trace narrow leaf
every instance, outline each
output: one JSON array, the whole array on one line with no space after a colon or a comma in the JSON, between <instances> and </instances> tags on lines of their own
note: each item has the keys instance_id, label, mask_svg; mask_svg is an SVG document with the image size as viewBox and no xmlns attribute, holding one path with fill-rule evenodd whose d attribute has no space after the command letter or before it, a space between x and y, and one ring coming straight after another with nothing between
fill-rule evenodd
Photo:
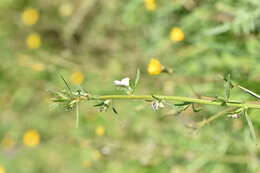
<instances>
[{"instance_id":1,"label":"narrow leaf","mask_svg":"<svg viewBox=\"0 0 260 173\"><path fill-rule=\"evenodd\" d=\"M137 69L136 74L136 78L135 79L133 88L132 92L133 94L138 84L140 77L140 69Z\"/></svg>"},{"instance_id":2,"label":"narrow leaf","mask_svg":"<svg viewBox=\"0 0 260 173\"><path fill-rule=\"evenodd\" d=\"M79 122L79 103L77 101L76 106L76 128L78 128Z\"/></svg>"},{"instance_id":3,"label":"narrow leaf","mask_svg":"<svg viewBox=\"0 0 260 173\"><path fill-rule=\"evenodd\" d=\"M140 77L140 69L137 69L135 81L134 86L135 89L139 81Z\"/></svg>"},{"instance_id":4,"label":"narrow leaf","mask_svg":"<svg viewBox=\"0 0 260 173\"><path fill-rule=\"evenodd\" d=\"M231 83L230 74L228 74L226 80L225 89L225 93L226 101L228 101L230 97Z\"/></svg>"},{"instance_id":5,"label":"narrow leaf","mask_svg":"<svg viewBox=\"0 0 260 173\"><path fill-rule=\"evenodd\" d=\"M252 91L239 85L238 84L238 88L239 88L245 92L259 99L260 99L260 95L259 95Z\"/></svg>"},{"instance_id":6,"label":"narrow leaf","mask_svg":"<svg viewBox=\"0 0 260 173\"><path fill-rule=\"evenodd\" d=\"M93 106L96 107L103 106L104 104L104 102L100 102L102 103L99 103Z\"/></svg>"},{"instance_id":7,"label":"narrow leaf","mask_svg":"<svg viewBox=\"0 0 260 173\"><path fill-rule=\"evenodd\" d=\"M256 142L256 136L254 128L251 120L248 114L248 110L246 109L245 108L244 113L246 118L249 128L251 136L254 142Z\"/></svg>"},{"instance_id":8,"label":"narrow leaf","mask_svg":"<svg viewBox=\"0 0 260 173\"><path fill-rule=\"evenodd\" d=\"M61 78L63 80L69 91L71 96L72 96L72 92L68 84L62 75Z\"/></svg>"},{"instance_id":9,"label":"narrow leaf","mask_svg":"<svg viewBox=\"0 0 260 173\"><path fill-rule=\"evenodd\" d=\"M202 110L202 108L200 108L196 109L194 104L192 104L192 108L194 112L198 112Z\"/></svg>"},{"instance_id":10,"label":"narrow leaf","mask_svg":"<svg viewBox=\"0 0 260 173\"><path fill-rule=\"evenodd\" d=\"M231 88L236 87L249 94L252 96L253 96L258 99L260 99L260 95L259 95L252 91L244 87L233 81L232 82L229 78L230 82L230 84ZM227 82L228 82L228 79L225 75L223 79Z\"/></svg>"},{"instance_id":11,"label":"narrow leaf","mask_svg":"<svg viewBox=\"0 0 260 173\"><path fill-rule=\"evenodd\" d=\"M117 116L118 114L117 110L113 107L112 108L113 111Z\"/></svg>"},{"instance_id":12,"label":"narrow leaf","mask_svg":"<svg viewBox=\"0 0 260 173\"><path fill-rule=\"evenodd\" d=\"M190 105L190 104L186 105L183 106L177 110L176 115L180 114L181 113L187 109Z\"/></svg>"},{"instance_id":13,"label":"narrow leaf","mask_svg":"<svg viewBox=\"0 0 260 173\"><path fill-rule=\"evenodd\" d=\"M64 102L68 101L68 99L52 99L53 102Z\"/></svg>"},{"instance_id":14,"label":"narrow leaf","mask_svg":"<svg viewBox=\"0 0 260 173\"><path fill-rule=\"evenodd\" d=\"M152 96L151 94L152 98L154 98L156 100L160 101L162 100L158 97L152 94Z\"/></svg>"},{"instance_id":15,"label":"narrow leaf","mask_svg":"<svg viewBox=\"0 0 260 173\"><path fill-rule=\"evenodd\" d=\"M174 104L174 106L184 106L192 104L189 102L184 102L182 103Z\"/></svg>"}]
</instances>

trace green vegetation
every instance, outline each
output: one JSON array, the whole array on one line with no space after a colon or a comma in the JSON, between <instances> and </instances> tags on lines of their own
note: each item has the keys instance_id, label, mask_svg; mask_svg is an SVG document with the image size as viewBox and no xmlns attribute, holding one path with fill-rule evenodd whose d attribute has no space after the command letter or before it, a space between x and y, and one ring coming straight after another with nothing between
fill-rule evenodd
<instances>
[{"instance_id":1,"label":"green vegetation","mask_svg":"<svg viewBox=\"0 0 260 173\"><path fill-rule=\"evenodd\" d=\"M180 173L256 173L260 171L259 165L260 151L260 128L259 107L260 79L259 32L260 2L256 0L243 1L221 0L217 1L195 0L134 0L128 1L116 0L106 1L94 0L90 1L80 0L0 0L0 50L1 54L0 75L0 144L1 149L0 162L0 173L18 172L23 173L46 172L94 172L119 173L123 172Z\"/></svg>"}]
</instances>

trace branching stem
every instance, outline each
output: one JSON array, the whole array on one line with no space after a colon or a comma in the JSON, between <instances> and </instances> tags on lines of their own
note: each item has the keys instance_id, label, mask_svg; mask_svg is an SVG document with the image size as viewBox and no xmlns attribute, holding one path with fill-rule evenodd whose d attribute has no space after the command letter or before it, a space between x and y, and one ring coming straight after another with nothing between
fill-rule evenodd
<instances>
[{"instance_id":1,"label":"branching stem","mask_svg":"<svg viewBox=\"0 0 260 173\"><path fill-rule=\"evenodd\" d=\"M223 104L224 103L216 100L211 100L192 98L186 97L172 96L154 95L155 96L160 99L162 100L171 101L183 102L192 103L202 104L209 105L223 106L230 107L247 108L251 108L260 109L260 104L247 103L231 102L233 101L225 102L224 106ZM105 95L101 96L96 96L88 99L91 100L152 100L154 99L152 95Z\"/></svg>"}]
</instances>

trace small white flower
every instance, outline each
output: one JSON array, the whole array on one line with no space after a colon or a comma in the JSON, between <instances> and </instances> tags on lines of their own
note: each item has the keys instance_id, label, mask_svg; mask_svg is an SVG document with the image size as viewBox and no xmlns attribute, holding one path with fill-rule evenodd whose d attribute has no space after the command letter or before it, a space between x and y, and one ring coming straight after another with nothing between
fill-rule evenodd
<instances>
[{"instance_id":1,"label":"small white flower","mask_svg":"<svg viewBox=\"0 0 260 173\"><path fill-rule=\"evenodd\" d=\"M164 108L164 104L160 101L157 100L152 102L152 106L153 110L157 110L161 108Z\"/></svg>"},{"instance_id":2,"label":"small white flower","mask_svg":"<svg viewBox=\"0 0 260 173\"><path fill-rule=\"evenodd\" d=\"M115 80L114 83L115 85L120 86L129 87L129 82L130 80L127 76L125 79L124 77L121 81L119 80Z\"/></svg>"},{"instance_id":3,"label":"small white flower","mask_svg":"<svg viewBox=\"0 0 260 173\"><path fill-rule=\"evenodd\" d=\"M241 115L237 113L235 114L228 115L229 118L237 119L241 118Z\"/></svg>"},{"instance_id":4,"label":"small white flower","mask_svg":"<svg viewBox=\"0 0 260 173\"><path fill-rule=\"evenodd\" d=\"M105 100L104 103L104 105L110 105L111 101L112 100Z\"/></svg>"},{"instance_id":5,"label":"small white flower","mask_svg":"<svg viewBox=\"0 0 260 173\"><path fill-rule=\"evenodd\" d=\"M111 102L111 100L106 100L102 103L104 104L100 107L99 112L106 112L110 106Z\"/></svg>"}]
</instances>

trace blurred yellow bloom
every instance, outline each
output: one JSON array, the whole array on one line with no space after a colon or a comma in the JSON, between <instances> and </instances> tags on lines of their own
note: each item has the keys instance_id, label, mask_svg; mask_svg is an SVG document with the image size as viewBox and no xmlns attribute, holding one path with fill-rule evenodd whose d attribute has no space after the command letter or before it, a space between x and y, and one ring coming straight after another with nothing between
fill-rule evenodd
<instances>
[{"instance_id":1,"label":"blurred yellow bloom","mask_svg":"<svg viewBox=\"0 0 260 173\"><path fill-rule=\"evenodd\" d=\"M5 168L1 165L0 166L0 173L6 173L6 172Z\"/></svg>"},{"instance_id":2,"label":"blurred yellow bloom","mask_svg":"<svg viewBox=\"0 0 260 173\"><path fill-rule=\"evenodd\" d=\"M33 33L29 35L26 40L27 47L30 49L36 49L40 47L42 42L41 40L41 36L40 35L36 33Z\"/></svg>"},{"instance_id":3,"label":"blurred yellow bloom","mask_svg":"<svg viewBox=\"0 0 260 173\"><path fill-rule=\"evenodd\" d=\"M156 0L144 0L146 9L150 11L154 11L156 9L157 5L156 4Z\"/></svg>"},{"instance_id":4,"label":"blurred yellow bloom","mask_svg":"<svg viewBox=\"0 0 260 173\"><path fill-rule=\"evenodd\" d=\"M34 130L29 130L24 134L23 139L24 146L25 145L29 147L33 147L37 146L40 142L40 135L38 131Z\"/></svg>"},{"instance_id":5,"label":"blurred yellow bloom","mask_svg":"<svg viewBox=\"0 0 260 173\"><path fill-rule=\"evenodd\" d=\"M3 148L8 149L12 148L15 144L15 142L13 138L8 134L6 134L2 140L2 144Z\"/></svg>"},{"instance_id":6,"label":"blurred yellow bloom","mask_svg":"<svg viewBox=\"0 0 260 173\"><path fill-rule=\"evenodd\" d=\"M100 159L101 157L101 153L97 150L93 152L91 156L92 156L92 159L96 161Z\"/></svg>"},{"instance_id":7,"label":"blurred yellow bloom","mask_svg":"<svg viewBox=\"0 0 260 173\"><path fill-rule=\"evenodd\" d=\"M105 128L102 126L97 126L95 132L97 136L104 136L105 134Z\"/></svg>"},{"instance_id":8,"label":"blurred yellow bloom","mask_svg":"<svg viewBox=\"0 0 260 173\"><path fill-rule=\"evenodd\" d=\"M27 8L29 9L24 10L22 14L22 22L27 25L32 25L36 24L39 19L39 13L37 9L31 8Z\"/></svg>"},{"instance_id":9,"label":"blurred yellow bloom","mask_svg":"<svg viewBox=\"0 0 260 173\"><path fill-rule=\"evenodd\" d=\"M85 148L90 146L90 142L87 140L81 140L80 142L80 146L81 148Z\"/></svg>"},{"instance_id":10,"label":"blurred yellow bloom","mask_svg":"<svg viewBox=\"0 0 260 173\"><path fill-rule=\"evenodd\" d=\"M185 39L185 35L181 28L175 27L174 26L171 30L170 35L170 39L173 41L181 41Z\"/></svg>"},{"instance_id":11,"label":"blurred yellow bloom","mask_svg":"<svg viewBox=\"0 0 260 173\"><path fill-rule=\"evenodd\" d=\"M161 73L164 67L163 66L158 59L154 58L153 57L150 61L150 63L148 65L148 69L147 69L149 74L153 75L157 75Z\"/></svg>"},{"instance_id":12,"label":"blurred yellow bloom","mask_svg":"<svg viewBox=\"0 0 260 173\"><path fill-rule=\"evenodd\" d=\"M45 70L45 65L41 63L33 63L31 66L31 68L35 71L41 71Z\"/></svg>"},{"instance_id":13,"label":"blurred yellow bloom","mask_svg":"<svg viewBox=\"0 0 260 173\"><path fill-rule=\"evenodd\" d=\"M83 166L87 168L93 167L92 166L92 162L90 160L86 160L83 162Z\"/></svg>"},{"instance_id":14,"label":"blurred yellow bloom","mask_svg":"<svg viewBox=\"0 0 260 173\"><path fill-rule=\"evenodd\" d=\"M70 77L70 79L73 84L77 84L78 85L82 84L82 82L83 82L85 77L83 73L78 71L79 72L74 72Z\"/></svg>"},{"instance_id":15,"label":"blurred yellow bloom","mask_svg":"<svg viewBox=\"0 0 260 173\"><path fill-rule=\"evenodd\" d=\"M73 4L69 3L63 3L59 8L59 12L60 16L65 17L67 17L71 15L74 9Z\"/></svg>"},{"instance_id":16,"label":"blurred yellow bloom","mask_svg":"<svg viewBox=\"0 0 260 173\"><path fill-rule=\"evenodd\" d=\"M31 68L35 71L43 71L45 69L45 65L41 63L35 63L31 65Z\"/></svg>"}]
</instances>

